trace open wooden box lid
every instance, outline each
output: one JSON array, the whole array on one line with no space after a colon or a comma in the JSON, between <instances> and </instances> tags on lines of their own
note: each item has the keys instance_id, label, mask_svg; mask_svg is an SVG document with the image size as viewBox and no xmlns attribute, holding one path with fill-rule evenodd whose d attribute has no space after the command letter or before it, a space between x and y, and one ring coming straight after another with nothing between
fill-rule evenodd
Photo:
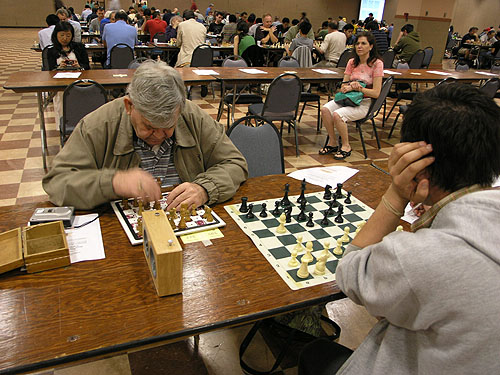
<instances>
[{"instance_id":1,"label":"open wooden box lid","mask_svg":"<svg viewBox=\"0 0 500 375\"><path fill-rule=\"evenodd\" d=\"M21 229L17 228L6 232L0 233L0 274L18 268L22 267L24 264L22 249Z\"/></svg>"}]
</instances>

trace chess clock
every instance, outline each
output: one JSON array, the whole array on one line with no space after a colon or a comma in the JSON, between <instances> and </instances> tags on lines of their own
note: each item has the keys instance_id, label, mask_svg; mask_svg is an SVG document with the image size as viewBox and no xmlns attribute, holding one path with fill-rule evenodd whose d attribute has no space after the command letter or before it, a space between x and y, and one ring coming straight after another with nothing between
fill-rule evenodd
<instances>
[{"instance_id":1,"label":"chess clock","mask_svg":"<svg viewBox=\"0 0 500 375\"><path fill-rule=\"evenodd\" d=\"M171 227L163 210L152 210L142 212L143 226L143 249L154 283L158 296L164 296L182 293L183 281L182 249Z\"/></svg>"}]
</instances>

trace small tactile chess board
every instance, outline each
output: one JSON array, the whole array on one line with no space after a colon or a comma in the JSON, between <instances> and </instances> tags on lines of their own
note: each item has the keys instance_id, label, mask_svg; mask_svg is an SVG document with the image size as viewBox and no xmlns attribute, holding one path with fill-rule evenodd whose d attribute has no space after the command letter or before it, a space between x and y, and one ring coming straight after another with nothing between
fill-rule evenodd
<instances>
[{"instance_id":1,"label":"small tactile chess board","mask_svg":"<svg viewBox=\"0 0 500 375\"><path fill-rule=\"evenodd\" d=\"M344 197L336 200L344 207L343 223L335 223L336 214L328 217L328 225L320 225L324 217L323 212L329 208L329 200L323 199L324 192L306 194L307 203L305 211L307 216L312 211L314 227L306 227L306 221L298 222L297 217L300 212L300 204L297 203L298 195L289 197L292 209L291 222L285 224L286 233L278 234L276 230L280 223L278 218L284 211L284 207L280 206L280 215L272 215L276 201L282 198L264 200L253 202L253 208L254 218L248 219L245 214L239 211L241 204L228 205L224 208L240 227L251 239L259 250L291 289L295 290L321 284L335 280L335 270L342 255L334 255L333 250L337 245L337 239L343 236L345 227L350 227L349 242L354 238L357 227L360 223L366 221L371 215L373 210L352 195L350 204L345 204L346 191L342 191ZM292 251L296 245L298 236L302 236L302 243L305 248L307 242L311 241L313 245L313 260L308 264L309 276L303 279L297 276L302 256L305 255L305 251L301 251L296 258L299 263L296 267L288 266ZM326 264L326 271L324 275L318 276L314 274L315 265L324 248L324 242L329 242L329 257ZM267 217L259 217L262 208L262 202L267 204ZM343 251L348 242L342 245ZM337 212L338 208L333 208Z\"/></svg>"},{"instance_id":2,"label":"small tactile chess board","mask_svg":"<svg viewBox=\"0 0 500 375\"><path fill-rule=\"evenodd\" d=\"M117 200L110 203L120 223L132 245L143 244L143 239L137 228L139 215L138 212L138 207L133 207L132 205L133 199L129 199L129 209L123 209L122 200ZM187 229L179 229L173 228L176 236L179 236L225 226L225 222L212 210L213 221L209 222L204 218L202 217L205 211L203 207L199 207L196 211L198 215L192 215L190 216L192 220L186 223ZM160 202L161 208L169 216L170 214L167 210L166 198L169 193L164 193L163 198ZM153 209L153 201L144 209L151 210ZM177 217L174 221L177 227L180 220L178 213Z\"/></svg>"}]
</instances>

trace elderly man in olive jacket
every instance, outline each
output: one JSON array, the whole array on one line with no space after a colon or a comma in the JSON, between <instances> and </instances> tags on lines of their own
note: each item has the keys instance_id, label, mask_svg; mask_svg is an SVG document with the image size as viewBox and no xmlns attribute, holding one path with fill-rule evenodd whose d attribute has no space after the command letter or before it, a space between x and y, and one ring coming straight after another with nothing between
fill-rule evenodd
<instances>
[{"instance_id":1,"label":"elderly man in olive jacket","mask_svg":"<svg viewBox=\"0 0 500 375\"><path fill-rule=\"evenodd\" d=\"M61 151L54 159L52 168L43 180L43 186L53 204L74 206L78 209L90 209L114 199L140 197L152 201L161 199L161 191L156 179L161 178L163 185L176 185L167 198L170 207L177 207L183 203L197 206L222 202L231 198L248 174L245 159L225 134L224 128L196 105L185 99L185 88L179 73L162 62L147 61L138 68L128 88L127 96L108 103L82 119Z\"/></svg>"}]
</instances>

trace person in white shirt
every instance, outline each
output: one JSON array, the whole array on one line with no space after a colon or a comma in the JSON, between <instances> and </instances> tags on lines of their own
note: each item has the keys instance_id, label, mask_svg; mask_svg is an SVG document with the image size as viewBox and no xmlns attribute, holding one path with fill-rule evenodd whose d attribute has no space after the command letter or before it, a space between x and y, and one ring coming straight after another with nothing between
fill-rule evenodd
<instances>
[{"instance_id":1,"label":"person in white shirt","mask_svg":"<svg viewBox=\"0 0 500 375\"><path fill-rule=\"evenodd\" d=\"M43 29L38 32L39 43L39 47L43 50L46 46L52 45L52 41L51 39L53 31L55 26L59 21L59 17L54 14L49 14L46 18L46 22L48 26L48 27Z\"/></svg>"},{"instance_id":2,"label":"person in white shirt","mask_svg":"<svg viewBox=\"0 0 500 375\"><path fill-rule=\"evenodd\" d=\"M321 61L314 66L328 66L335 67L338 61L340 56L346 47L346 35L342 32L338 32L338 22L333 21L328 24L328 29L329 33L325 37L320 47L317 48L320 53L323 54L325 59Z\"/></svg>"},{"instance_id":3,"label":"person in white shirt","mask_svg":"<svg viewBox=\"0 0 500 375\"><path fill-rule=\"evenodd\" d=\"M81 19L82 21L86 21L88 16L92 13L92 11L90 5L86 4L83 11L82 11L81 15Z\"/></svg>"},{"instance_id":4,"label":"person in white shirt","mask_svg":"<svg viewBox=\"0 0 500 375\"><path fill-rule=\"evenodd\" d=\"M70 23L73 27L74 31L74 36L73 41L79 43L81 43L81 27L80 23L72 20L69 13L66 9L62 8L61 8L56 11L56 15L57 15L60 21L66 21Z\"/></svg>"}]
</instances>

